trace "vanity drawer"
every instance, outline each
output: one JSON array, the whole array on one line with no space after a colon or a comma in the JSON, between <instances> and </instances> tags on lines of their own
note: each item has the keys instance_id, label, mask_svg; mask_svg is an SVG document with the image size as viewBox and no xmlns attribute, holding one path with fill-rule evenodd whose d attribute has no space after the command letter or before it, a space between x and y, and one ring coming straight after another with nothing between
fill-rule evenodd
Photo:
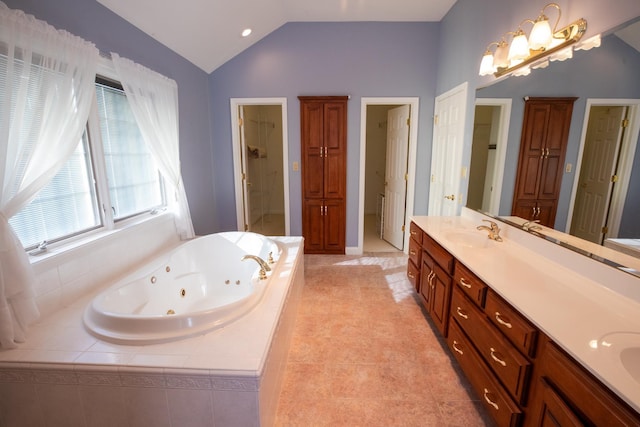
<instances>
[{"instance_id":1,"label":"vanity drawer","mask_svg":"<svg viewBox=\"0 0 640 427\"><path fill-rule=\"evenodd\" d=\"M420 246L422 246L423 235L423 231L413 222L411 222L410 225L410 233L411 239L415 240L418 244ZM418 265L420 264L415 264Z\"/></svg>"},{"instance_id":2,"label":"vanity drawer","mask_svg":"<svg viewBox=\"0 0 640 427\"><path fill-rule=\"evenodd\" d=\"M454 275L454 280L457 286L473 301L479 306L483 308L487 289L487 285L481 280L465 266L456 260Z\"/></svg>"},{"instance_id":3,"label":"vanity drawer","mask_svg":"<svg viewBox=\"0 0 640 427\"><path fill-rule=\"evenodd\" d=\"M528 387L531 368L531 363L503 336L497 331L478 308L466 298L460 289L455 287L453 291L452 315L456 319L475 346L478 352L505 387L519 403L524 403Z\"/></svg>"},{"instance_id":4,"label":"vanity drawer","mask_svg":"<svg viewBox=\"0 0 640 427\"><path fill-rule=\"evenodd\" d=\"M419 293L420 283L420 271L412 261L407 262L407 276L409 280L413 285L415 290Z\"/></svg>"},{"instance_id":5,"label":"vanity drawer","mask_svg":"<svg viewBox=\"0 0 640 427\"><path fill-rule=\"evenodd\" d=\"M469 341L456 322L451 322L449 328L447 342L448 346L467 377L498 426L502 427L507 426L511 427L520 425L520 421L522 413L518 406L500 384L494 379Z\"/></svg>"},{"instance_id":6,"label":"vanity drawer","mask_svg":"<svg viewBox=\"0 0 640 427\"><path fill-rule=\"evenodd\" d=\"M537 329L524 318L506 302L493 291L489 290L487 293L485 305L485 312L492 323L524 354L533 357L535 356L536 342L538 334Z\"/></svg>"},{"instance_id":7,"label":"vanity drawer","mask_svg":"<svg viewBox=\"0 0 640 427\"><path fill-rule=\"evenodd\" d=\"M445 271L448 275L453 273L454 257L439 244L435 240L425 233L423 235L423 239L422 243L423 247L434 259Z\"/></svg>"},{"instance_id":8,"label":"vanity drawer","mask_svg":"<svg viewBox=\"0 0 640 427\"><path fill-rule=\"evenodd\" d=\"M408 251L409 258L415 266L420 266L421 264L422 248L420 243L411 238L409 241L409 253Z\"/></svg>"}]
</instances>

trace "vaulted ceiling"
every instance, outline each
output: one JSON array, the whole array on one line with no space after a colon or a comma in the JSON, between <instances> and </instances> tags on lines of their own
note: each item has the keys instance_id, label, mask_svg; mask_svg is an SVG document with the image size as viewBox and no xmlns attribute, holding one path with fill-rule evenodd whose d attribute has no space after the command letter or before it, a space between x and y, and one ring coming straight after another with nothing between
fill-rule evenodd
<instances>
[{"instance_id":1,"label":"vaulted ceiling","mask_svg":"<svg viewBox=\"0 0 640 427\"><path fill-rule=\"evenodd\" d=\"M408 21L439 22L457 0L225 0L96 0L100 3L209 74L230 59L287 22ZM245 28L252 28L252 34L244 39L240 34Z\"/></svg>"}]
</instances>

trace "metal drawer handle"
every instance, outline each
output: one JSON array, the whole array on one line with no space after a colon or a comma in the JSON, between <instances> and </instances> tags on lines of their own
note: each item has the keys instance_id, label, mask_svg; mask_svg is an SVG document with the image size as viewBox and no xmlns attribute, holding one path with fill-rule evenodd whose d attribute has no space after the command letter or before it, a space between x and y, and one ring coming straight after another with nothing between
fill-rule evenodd
<instances>
[{"instance_id":1,"label":"metal drawer handle","mask_svg":"<svg viewBox=\"0 0 640 427\"><path fill-rule=\"evenodd\" d=\"M458 343L456 340L454 340L452 346L454 350L455 351L462 355L465 353L460 349L457 347Z\"/></svg>"},{"instance_id":2,"label":"metal drawer handle","mask_svg":"<svg viewBox=\"0 0 640 427\"><path fill-rule=\"evenodd\" d=\"M415 275L411 272L409 272L408 275L409 278L414 279L415 279Z\"/></svg>"},{"instance_id":3,"label":"metal drawer handle","mask_svg":"<svg viewBox=\"0 0 640 427\"><path fill-rule=\"evenodd\" d=\"M416 256L416 251L414 250L410 250L410 255L414 256L415 254Z\"/></svg>"},{"instance_id":4,"label":"metal drawer handle","mask_svg":"<svg viewBox=\"0 0 640 427\"><path fill-rule=\"evenodd\" d=\"M465 319L468 319L468 315L463 311L462 311L461 307L458 306L456 309L456 313L461 317Z\"/></svg>"},{"instance_id":5,"label":"metal drawer handle","mask_svg":"<svg viewBox=\"0 0 640 427\"><path fill-rule=\"evenodd\" d=\"M417 232L413 230L409 233L411 233L411 235L416 235L417 233Z\"/></svg>"},{"instance_id":6,"label":"metal drawer handle","mask_svg":"<svg viewBox=\"0 0 640 427\"><path fill-rule=\"evenodd\" d=\"M472 285L470 283L466 282L464 278L461 277L460 280L460 284L465 287L469 289L471 289Z\"/></svg>"},{"instance_id":7,"label":"metal drawer handle","mask_svg":"<svg viewBox=\"0 0 640 427\"><path fill-rule=\"evenodd\" d=\"M496 362L505 367L507 366L506 362L502 359L497 356L500 355L494 348L490 348L491 353L490 354L491 358Z\"/></svg>"},{"instance_id":8,"label":"metal drawer handle","mask_svg":"<svg viewBox=\"0 0 640 427\"><path fill-rule=\"evenodd\" d=\"M499 406L498 405L495 401L491 400L489 396L490 394L489 390L485 388L484 389L483 396L486 402L492 406L497 410L499 410Z\"/></svg>"},{"instance_id":9,"label":"metal drawer handle","mask_svg":"<svg viewBox=\"0 0 640 427\"><path fill-rule=\"evenodd\" d=\"M495 318L498 323L510 329L512 328L512 324L510 322L503 320L500 313L496 311L495 314Z\"/></svg>"}]
</instances>

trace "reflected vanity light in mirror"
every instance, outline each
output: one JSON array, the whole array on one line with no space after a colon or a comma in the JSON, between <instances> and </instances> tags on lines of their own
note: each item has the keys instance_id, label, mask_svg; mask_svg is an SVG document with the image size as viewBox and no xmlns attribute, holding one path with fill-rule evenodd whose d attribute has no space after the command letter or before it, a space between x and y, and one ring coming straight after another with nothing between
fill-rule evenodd
<instances>
[{"instance_id":1,"label":"reflected vanity light in mirror","mask_svg":"<svg viewBox=\"0 0 640 427\"><path fill-rule=\"evenodd\" d=\"M550 59L551 61L569 59L572 55L572 46L581 39L587 28L586 20L581 18L560 29L556 29L561 17L561 9L556 3L549 3L543 7L535 21L530 19L524 19L514 33L510 31L504 34L500 42L493 42L488 45L482 58L479 74L483 76L494 74L497 78L508 74L521 75L528 75L532 68L536 68L537 63ZM545 10L552 7L556 8L558 13L557 19L552 31ZM526 23L532 23L533 27L528 40L522 26ZM505 39L509 35L513 36L510 46ZM495 46L495 54L490 50Z\"/></svg>"}]
</instances>

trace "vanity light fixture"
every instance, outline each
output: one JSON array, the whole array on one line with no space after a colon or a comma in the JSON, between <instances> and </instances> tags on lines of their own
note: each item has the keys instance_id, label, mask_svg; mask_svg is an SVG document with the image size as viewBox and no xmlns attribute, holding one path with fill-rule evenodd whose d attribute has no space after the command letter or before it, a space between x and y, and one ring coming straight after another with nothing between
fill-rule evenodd
<instances>
[{"instance_id":1,"label":"vanity light fixture","mask_svg":"<svg viewBox=\"0 0 640 427\"><path fill-rule=\"evenodd\" d=\"M563 28L557 29L561 14L560 6L555 3L549 3L542 8L538 17L534 20L524 19L515 32L508 32L504 34L500 42L493 42L488 45L482 58L479 73L482 76L493 74L498 77L513 73L515 75L527 75L531 69L543 67L545 62L559 60L564 60L572 57L573 49L572 45L582 38L587 28L586 20L581 18ZM558 16L552 30L545 12L549 8L557 8ZM527 22L532 23L533 27L528 39L521 26ZM506 38L508 34L512 36L511 44L507 43ZM490 50L495 46L495 51Z\"/></svg>"}]
</instances>

